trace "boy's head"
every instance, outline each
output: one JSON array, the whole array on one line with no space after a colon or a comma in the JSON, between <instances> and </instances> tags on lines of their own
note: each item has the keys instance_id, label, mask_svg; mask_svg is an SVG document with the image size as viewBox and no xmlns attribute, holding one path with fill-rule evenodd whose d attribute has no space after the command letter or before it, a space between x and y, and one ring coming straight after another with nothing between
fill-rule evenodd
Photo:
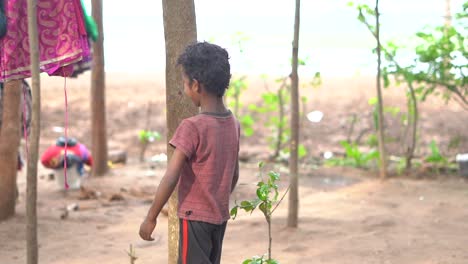
<instances>
[{"instance_id":1,"label":"boy's head","mask_svg":"<svg viewBox=\"0 0 468 264\"><path fill-rule=\"evenodd\" d=\"M198 83L205 92L221 98L224 94L226 89L228 88L231 76L230 71L229 56L226 50L217 45L206 42L197 42L199 43L192 44L188 46L178 59L177 63L181 65L184 73L191 85L193 81L197 81Z\"/></svg>"}]
</instances>

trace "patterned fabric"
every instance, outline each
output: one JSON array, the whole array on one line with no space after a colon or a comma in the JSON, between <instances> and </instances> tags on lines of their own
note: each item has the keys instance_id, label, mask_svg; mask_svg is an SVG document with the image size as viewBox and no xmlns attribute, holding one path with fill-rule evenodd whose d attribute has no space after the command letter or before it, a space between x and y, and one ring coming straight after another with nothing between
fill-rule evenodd
<instances>
[{"instance_id":1,"label":"patterned fabric","mask_svg":"<svg viewBox=\"0 0 468 264\"><path fill-rule=\"evenodd\" d=\"M40 66L41 72L46 72L50 75L71 76L75 67L74 64L81 62L86 62L91 59L88 39L84 22L83 11L81 5L80 0L37 0L37 16L39 40ZM28 33L27 6L26 0L8 0L5 12L8 20L7 31L6 35L0 41L0 81L4 81L12 79L23 79L31 76L30 67L30 59Z\"/></svg>"}]
</instances>

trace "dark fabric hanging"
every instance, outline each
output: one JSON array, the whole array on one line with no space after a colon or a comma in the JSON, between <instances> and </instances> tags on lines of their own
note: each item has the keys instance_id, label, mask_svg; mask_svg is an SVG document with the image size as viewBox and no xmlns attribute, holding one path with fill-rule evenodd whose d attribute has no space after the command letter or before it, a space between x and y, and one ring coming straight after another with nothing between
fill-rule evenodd
<instances>
[{"instance_id":1,"label":"dark fabric hanging","mask_svg":"<svg viewBox=\"0 0 468 264\"><path fill-rule=\"evenodd\" d=\"M5 4L6 0L0 0L0 38L4 37L6 33L7 29L7 20L5 12Z\"/></svg>"}]
</instances>

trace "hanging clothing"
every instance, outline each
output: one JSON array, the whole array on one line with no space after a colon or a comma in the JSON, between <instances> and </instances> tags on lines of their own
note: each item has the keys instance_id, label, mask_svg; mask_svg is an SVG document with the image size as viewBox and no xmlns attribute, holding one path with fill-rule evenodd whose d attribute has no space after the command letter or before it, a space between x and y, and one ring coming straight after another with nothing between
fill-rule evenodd
<instances>
[{"instance_id":1,"label":"hanging clothing","mask_svg":"<svg viewBox=\"0 0 468 264\"><path fill-rule=\"evenodd\" d=\"M72 75L77 63L88 63L91 59L90 49L84 20L84 16L80 0L37 0L37 19L39 43L40 70L51 75L68 76ZM30 66L30 58L28 32L27 0L7 0L5 8L5 13L8 20L6 35L0 39L0 82L12 79L21 79L31 77Z\"/></svg>"},{"instance_id":2,"label":"hanging clothing","mask_svg":"<svg viewBox=\"0 0 468 264\"><path fill-rule=\"evenodd\" d=\"M0 38L1 38L6 34L7 26L7 19L5 14L5 10L4 5L5 7L5 1L7 0L0 0Z\"/></svg>"}]
</instances>

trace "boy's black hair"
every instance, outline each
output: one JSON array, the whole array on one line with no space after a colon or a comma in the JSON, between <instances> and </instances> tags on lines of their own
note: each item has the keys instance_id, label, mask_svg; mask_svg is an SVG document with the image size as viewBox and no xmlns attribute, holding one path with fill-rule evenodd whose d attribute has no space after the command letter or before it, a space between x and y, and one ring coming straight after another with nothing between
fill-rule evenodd
<instances>
[{"instance_id":1,"label":"boy's black hair","mask_svg":"<svg viewBox=\"0 0 468 264\"><path fill-rule=\"evenodd\" d=\"M186 47L185 51L180 55L177 61L178 65L182 65L184 72L192 83L192 80L197 80L202 85L205 90L211 94L221 97L224 95L226 89L228 88L231 76L230 71L229 56L226 50L217 45L206 42L197 42Z\"/></svg>"}]
</instances>

